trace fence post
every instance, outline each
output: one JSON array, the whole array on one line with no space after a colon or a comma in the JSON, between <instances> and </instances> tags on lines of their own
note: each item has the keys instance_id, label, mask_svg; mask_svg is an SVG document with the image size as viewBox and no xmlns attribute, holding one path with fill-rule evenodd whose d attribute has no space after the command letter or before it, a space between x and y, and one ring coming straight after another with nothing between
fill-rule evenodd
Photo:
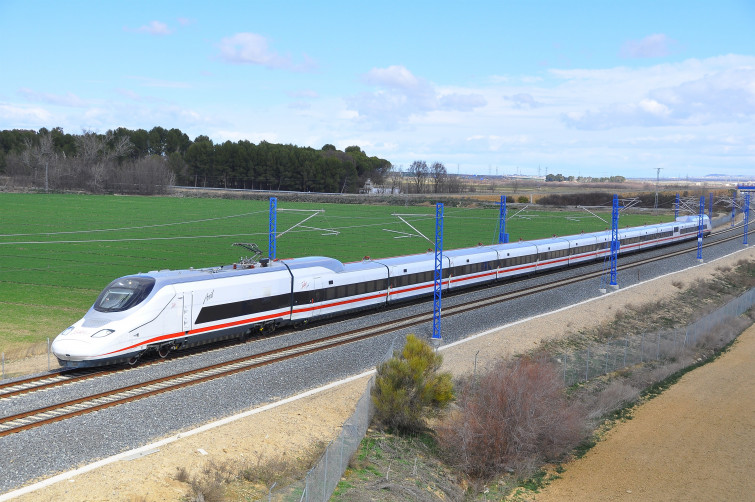
<instances>
[{"instance_id":1,"label":"fence post","mask_svg":"<svg viewBox=\"0 0 755 502\"><path fill-rule=\"evenodd\" d=\"M564 385L567 386L567 361L568 353L564 353L564 373L563 371L564 377Z\"/></svg>"},{"instance_id":2,"label":"fence post","mask_svg":"<svg viewBox=\"0 0 755 502\"><path fill-rule=\"evenodd\" d=\"M657 348L656 361L659 361L660 359L660 332L658 332L657 341Z\"/></svg>"},{"instance_id":3,"label":"fence post","mask_svg":"<svg viewBox=\"0 0 755 502\"><path fill-rule=\"evenodd\" d=\"M644 363L644 343L645 333L643 332L641 341L641 345L640 362L643 363Z\"/></svg>"},{"instance_id":4,"label":"fence post","mask_svg":"<svg viewBox=\"0 0 755 502\"><path fill-rule=\"evenodd\" d=\"M328 458L329 448L326 447L325 456L325 465L323 479L323 495L324 495L328 492L327 488L328 468ZM323 499L323 502L325 502L325 499Z\"/></svg>"},{"instance_id":5,"label":"fence post","mask_svg":"<svg viewBox=\"0 0 755 502\"><path fill-rule=\"evenodd\" d=\"M628 336L625 340L625 346L623 363L623 367L626 367L627 365L626 360L627 356L628 344Z\"/></svg>"},{"instance_id":6,"label":"fence post","mask_svg":"<svg viewBox=\"0 0 755 502\"><path fill-rule=\"evenodd\" d=\"M606 344L606 350L605 363L605 367L604 374L607 374L608 372L608 361L610 349L610 342L609 340Z\"/></svg>"},{"instance_id":7,"label":"fence post","mask_svg":"<svg viewBox=\"0 0 755 502\"><path fill-rule=\"evenodd\" d=\"M586 352L587 354L586 361L586 365L585 382L589 381L588 380L589 370L589 345Z\"/></svg>"}]
</instances>

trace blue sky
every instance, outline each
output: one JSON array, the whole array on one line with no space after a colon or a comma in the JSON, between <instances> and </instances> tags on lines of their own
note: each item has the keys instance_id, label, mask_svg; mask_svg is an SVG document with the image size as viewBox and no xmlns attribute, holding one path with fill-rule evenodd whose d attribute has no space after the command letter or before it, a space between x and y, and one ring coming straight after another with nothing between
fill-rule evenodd
<instances>
[{"instance_id":1,"label":"blue sky","mask_svg":"<svg viewBox=\"0 0 755 502\"><path fill-rule=\"evenodd\" d=\"M72 133L124 128L177 127L193 138L203 133L215 141L260 140L319 148L329 142L341 149L353 145L405 168L414 160L445 163L450 173L503 173L654 177L659 167L663 177L694 177L713 173L755 175L755 0L693 1L590 1L350 2L28 1L0 0L0 32L6 42L0 50L0 129L58 127Z\"/></svg>"}]
</instances>

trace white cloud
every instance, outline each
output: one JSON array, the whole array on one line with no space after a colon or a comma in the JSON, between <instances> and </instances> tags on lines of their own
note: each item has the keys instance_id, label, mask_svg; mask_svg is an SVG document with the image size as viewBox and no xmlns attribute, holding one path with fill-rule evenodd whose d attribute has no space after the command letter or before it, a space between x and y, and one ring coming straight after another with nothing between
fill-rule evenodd
<instances>
[{"instance_id":1,"label":"white cloud","mask_svg":"<svg viewBox=\"0 0 755 502\"><path fill-rule=\"evenodd\" d=\"M544 105L537 101L536 101L532 95L528 93L518 93L511 96L505 96L504 99L510 101L514 103L514 107L519 109L526 108L536 108Z\"/></svg>"},{"instance_id":2,"label":"white cloud","mask_svg":"<svg viewBox=\"0 0 755 502\"><path fill-rule=\"evenodd\" d=\"M187 82L175 81L171 81L159 79L155 79L150 77L130 76L126 78L139 81L143 87L170 88L177 88L186 89L191 87Z\"/></svg>"},{"instance_id":3,"label":"white cloud","mask_svg":"<svg viewBox=\"0 0 755 502\"><path fill-rule=\"evenodd\" d=\"M667 56L671 54L670 46L676 42L669 38L664 34L653 34L639 40L630 40L624 43L620 50L621 57L628 58L658 58Z\"/></svg>"},{"instance_id":4,"label":"white cloud","mask_svg":"<svg viewBox=\"0 0 755 502\"><path fill-rule=\"evenodd\" d=\"M275 132L260 132L250 131L228 130L218 130L213 136L220 142L231 141L235 142L243 140L249 141L253 143L259 143L263 141L271 143L280 143L279 135Z\"/></svg>"},{"instance_id":5,"label":"white cloud","mask_svg":"<svg viewBox=\"0 0 755 502\"><path fill-rule=\"evenodd\" d=\"M18 92L28 100L32 102L39 102L58 106L73 107L85 107L91 104L72 93L68 93L64 95L60 95L49 93L42 93L26 88L21 88Z\"/></svg>"},{"instance_id":6,"label":"white cloud","mask_svg":"<svg viewBox=\"0 0 755 502\"><path fill-rule=\"evenodd\" d=\"M516 135L507 136L489 135L476 135L466 138L466 142L469 144L475 144L491 151L500 151L503 147L520 146L526 145L531 142L531 138L527 135L520 134Z\"/></svg>"},{"instance_id":7,"label":"white cloud","mask_svg":"<svg viewBox=\"0 0 755 502\"><path fill-rule=\"evenodd\" d=\"M703 60L691 60L680 63L662 65L634 70L623 68L596 72L583 71L579 73L559 72L555 74L566 79L561 85L566 88L585 86L595 101L602 100L597 109L572 109L562 114L563 120L569 127L586 130L596 130L637 126L676 126L755 121L755 58L742 58L726 57Z\"/></svg>"},{"instance_id":8,"label":"white cloud","mask_svg":"<svg viewBox=\"0 0 755 502\"><path fill-rule=\"evenodd\" d=\"M487 103L486 99L480 94L461 94L453 93L451 94L441 95L438 99L438 106L440 109L464 112L470 112L477 108L484 107Z\"/></svg>"},{"instance_id":9,"label":"white cloud","mask_svg":"<svg viewBox=\"0 0 755 502\"><path fill-rule=\"evenodd\" d=\"M486 105L487 101L481 93L453 92L439 89L425 79L415 76L406 67L394 65L386 68L373 68L363 76L363 82L379 88L374 91L361 93L346 99L348 105L357 112L361 124L371 128L396 129L401 124L409 121L410 117L422 116L435 111L469 112Z\"/></svg>"},{"instance_id":10,"label":"white cloud","mask_svg":"<svg viewBox=\"0 0 755 502\"><path fill-rule=\"evenodd\" d=\"M170 35L173 31L164 23L156 20L151 22L136 29L135 31L141 33L145 33L153 35L161 36Z\"/></svg>"},{"instance_id":11,"label":"white cloud","mask_svg":"<svg viewBox=\"0 0 755 502\"><path fill-rule=\"evenodd\" d=\"M296 110L308 110L312 108L312 107L311 103L304 101L295 101L288 104L288 108Z\"/></svg>"},{"instance_id":12,"label":"white cloud","mask_svg":"<svg viewBox=\"0 0 755 502\"><path fill-rule=\"evenodd\" d=\"M426 89L429 85L427 82L414 76L410 71L403 66L394 65L387 68L372 68L363 78L368 84L398 89L402 89L409 92L415 92L418 90Z\"/></svg>"},{"instance_id":13,"label":"white cloud","mask_svg":"<svg viewBox=\"0 0 755 502\"><path fill-rule=\"evenodd\" d=\"M41 127L46 124L50 124L53 115L46 109L38 107L29 107L0 103L0 124L6 124L3 128L9 128L21 126Z\"/></svg>"},{"instance_id":14,"label":"white cloud","mask_svg":"<svg viewBox=\"0 0 755 502\"><path fill-rule=\"evenodd\" d=\"M269 48L267 37L254 33L238 33L232 36L223 38L218 45L221 60L235 64L248 64L257 65L272 69L282 69L294 71L313 71L316 67L316 63L307 56L303 55L304 62L300 64L294 64L289 56L282 56Z\"/></svg>"},{"instance_id":15,"label":"white cloud","mask_svg":"<svg viewBox=\"0 0 755 502\"><path fill-rule=\"evenodd\" d=\"M290 91L285 94L295 98L308 99L315 99L319 98L319 95L315 90L306 90Z\"/></svg>"}]
</instances>

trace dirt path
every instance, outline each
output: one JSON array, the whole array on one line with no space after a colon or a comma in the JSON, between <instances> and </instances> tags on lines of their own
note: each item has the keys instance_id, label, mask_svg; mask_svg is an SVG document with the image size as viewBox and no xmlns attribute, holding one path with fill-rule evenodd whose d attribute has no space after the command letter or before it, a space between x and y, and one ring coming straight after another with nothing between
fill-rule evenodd
<instances>
[{"instance_id":1,"label":"dirt path","mask_svg":"<svg viewBox=\"0 0 755 502\"><path fill-rule=\"evenodd\" d=\"M119 461L20 497L21 501L104 501L177 500L186 493L187 485L175 480L177 468L186 468L190 473L198 472L209 463L237 462L269 458L284 454L295 457L318 441L329 442L336 436L340 427L352 412L358 398L365 390L365 378L341 387L174 442L147 456L127 461ZM687 285L697 279L707 279L715 275L718 267L731 266L741 259L755 260L755 248L748 248L728 258L607 295L597 300L494 331L443 351L445 368L456 374L471 372L476 362L478 369L494 362L499 358L528 351L547 339L561 337L613 317L613 313L628 303L641 304L678 292L680 283ZM739 473L739 463L752 467L752 442L747 450L737 445L745 445L741 430L730 439L736 447L719 448L724 440L712 444L709 449L696 451L704 468L687 469L687 454L681 452L672 464L674 472L690 470L698 483L714 476L713 469ZM667 500L667 474L656 474L648 467L642 485L621 487L624 495L633 495L637 500L648 499L645 493L662 494L659 499ZM752 407L747 418L744 408L737 408L743 415L739 420L721 412L719 422L701 422L700 429L691 429L683 435L692 437L712 434L723 423L743 423L752 437ZM668 435L667 428L676 429L674 420L658 420L655 431L660 435ZM647 466L657 450L650 447L650 440L644 440L635 447L647 453ZM742 407L753 395L751 383L748 394L739 394L735 404ZM718 383L719 390L728 386L737 390L741 384L730 374L731 382ZM727 459L705 460L718 450L731 453ZM750 454L750 464L742 462L742 453ZM584 481L582 492L592 490L590 482ZM618 460L608 461L617 465L624 461L621 452ZM698 410L694 408L685 412L694 416ZM692 485L685 493L693 493L696 485ZM709 410L721 410L723 405L719 404ZM694 391L688 400L694 404ZM733 430L720 427L721 432Z\"/></svg>"},{"instance_id":2,"label":"dirt path","mask_svg":"<svg viewBox=\"0 0 755 502\"><path fill-rule=\"evenodd\" d=\"M568 465L565 473L534 499L538 502L571 500L588 501L639 500L643 501L750 500L755 492L755 352L755 326L741 335L733 347L716 361L688 373L675 385L637 410L633 419L617 426L583 458Z\"/></svg>"}]
</instances>

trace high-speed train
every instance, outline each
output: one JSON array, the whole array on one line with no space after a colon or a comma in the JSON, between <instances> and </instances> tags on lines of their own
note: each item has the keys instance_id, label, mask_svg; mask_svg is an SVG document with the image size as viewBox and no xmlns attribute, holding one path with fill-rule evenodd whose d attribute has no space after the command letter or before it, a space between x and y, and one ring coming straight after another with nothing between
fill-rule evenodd
<instances>
[{"instance_id":1,"label":"high-speed train","mask_svg":"<svg viewBox=\"0 0 755 502\"><path fill-rule=\"evenodd\" d=\"M62 366L71 368L121 363L135 364L145 352L154 351L163 358L171 351L218 339L246 336L252 332L270 330L289 324L304 324L311 320L359 309L379 307L433 293L435 261L434 252L421 254L346 263L328 257L312 257L243 263L214 268L158 271L118 278L106 287L83 318L57 336L50 347ZM611 230L599 232L445 251L442 255L442 288L447 291L604 258L610 254ZM698 216L688 216L669 223L619 229L620 255L696 238L698 234ZM704 216L704 235L711 232L710 220Z\"/></svg>"}]
</instances>

